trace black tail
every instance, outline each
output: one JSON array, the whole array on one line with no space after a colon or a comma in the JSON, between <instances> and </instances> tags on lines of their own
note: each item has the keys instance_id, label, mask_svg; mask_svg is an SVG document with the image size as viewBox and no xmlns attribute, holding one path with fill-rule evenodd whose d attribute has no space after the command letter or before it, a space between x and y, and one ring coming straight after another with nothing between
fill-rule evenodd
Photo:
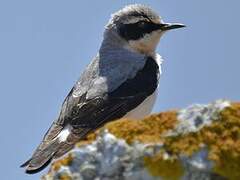
<instances>
[{"instance_id":1,"label":"black tail","mask_svg":"<svg viewBox=\"0 0 240 180\"><path fill-rule=\"evenodd\" d=\"M28 174L34 174L39 172L49 165L52 160L52 158L50 158L46 163L37 169L33 170L28 170L27 168L25 172ZM25 163L19 167L23 167L27 166L32 159L31 159L27 161L25 166Z\"/></svg>"},{"instance_id":2,"label":"black tail","mask_svg":"<svg viewBox=\"0 0 240 180\"><path fill-rule=\"evenodd\" d=\"M21 165L21 167L26 167L26 173L31 174L36 173L40 171L46 167L52 160L58 158L62 156L73 148L76 143L90 131L86 128L82 129L72 129L71 133L68 136L66 140L61 142L57 137L58 133L59 134L63 127L60 126L56 124L53 124L44 137L43 141L40 144L30 159Z\"/></svg>"},{"instance_id":3,"label":"black tail","mask_svg":"<svg viewBox=\"0 0 240 180\"><path fill-rule=\"evenodd\" d=\"M80 137L84 137L86 133L78 134L76 134L72 132L68 137L66 141L62 142L60 142L57 138L49 142L50 141L42 141L42 142L34 153L32 157L27 161L20 166L22 167L26 167L26 173L31 174L37 173L38 172L45 168L52 160L58 158L62 156L72 149L77 142L82 138ZM81 130L80 130L78 131L85 132Z\"/></svg>"},{"instance_id":4,"label":"black tail","mask_svg":"<svg viewBox=\"0 0 240 180\"><path fill-rule=\"evenodd\" d=\"M22 168L27 166L31 160L30 158L29 160L28 160L21 165L19 166Z\"/></svg>"},{"instance_id":5,"label":"black tail","mask_svg":"<svg viewBox=\"0 0 240 180\"><path fill-rule=\"evenodd\" d=\"M43 145L46 147L43 149L42 149L38 147L37 149L31 158L32 159L30 159L21 165L21 167L26 167L26 173L31 174L36 173L40 171L46 167L51 161L53 158L55 154L60 148L60 142L57 140L54 141L47 145Z\"/></svg>"}]
</instances>

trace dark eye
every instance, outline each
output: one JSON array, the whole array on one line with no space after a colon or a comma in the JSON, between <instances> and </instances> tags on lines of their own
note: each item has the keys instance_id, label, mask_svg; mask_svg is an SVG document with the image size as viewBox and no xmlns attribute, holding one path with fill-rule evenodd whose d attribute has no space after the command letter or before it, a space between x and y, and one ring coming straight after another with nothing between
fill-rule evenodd
<instances>
[{"instance_id":1,"label":"dark eye","mask_svg":"<svg viewBox=\"0 0 240 180\"><path fill-rule=\"evenodd\" d=\"M146 22L142 21L141 21L137 23L139 27L144 27L148 24Z\"/></svg>"}]
</instances>

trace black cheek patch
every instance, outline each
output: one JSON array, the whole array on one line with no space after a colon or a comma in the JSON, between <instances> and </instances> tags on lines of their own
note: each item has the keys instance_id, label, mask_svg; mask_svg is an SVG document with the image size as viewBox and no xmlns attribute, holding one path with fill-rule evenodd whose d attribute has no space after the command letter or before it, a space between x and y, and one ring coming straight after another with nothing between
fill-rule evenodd
<instances>
[{"instance_id":1,"label":"black cheek patch","mask_svg":"<svg viewBox=\"0 0 240 180\"><path fill-rule=\"evenodd\" d=\"M161 28L161 24L155 24L150 22L146 22L143 24L139 23L126 24L122 24L118 27L120 36L127 40L136 40L141 38L146 34L151 33L151 32Z\"/></svg>"},{"instance_id":2,"label":"black cheek patch","mask_svg":"<svg viewBox=\"0 0 240 180\"><path fill-rule=\"evenodd\" d=\"M120 25L119 30L120 37L121 35L124 39L129 40L136 40L144 36L145 32L144 33L143 29L139 29L136 24L136 23L134 24L124 24Z\"/></svg>"}]
</instances>

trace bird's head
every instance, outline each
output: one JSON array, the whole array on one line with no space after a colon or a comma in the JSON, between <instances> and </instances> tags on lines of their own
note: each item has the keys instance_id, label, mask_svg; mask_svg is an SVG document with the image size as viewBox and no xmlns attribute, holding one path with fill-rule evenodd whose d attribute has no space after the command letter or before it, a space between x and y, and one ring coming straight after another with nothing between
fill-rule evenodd
<instances>
[{"instance_id":1,"label":"bird's head","mask_svg":"<svg viewBox=\"0 0 240 180\"><path fill-rule=\"evenodd\" d=\"M161 37L166 31L178 28L186 27L182 24L174 23L164 23L159 15L150 8L143 5L135 4L133 5L129 5L120 10L112 15L112 17L106 27L105 36L106 38L110 34L114 34L118 36L118 40L120 40L125 47L133 51L145 54L150 54L154 52L159 41Z\"/></svg>"}]
</instances>

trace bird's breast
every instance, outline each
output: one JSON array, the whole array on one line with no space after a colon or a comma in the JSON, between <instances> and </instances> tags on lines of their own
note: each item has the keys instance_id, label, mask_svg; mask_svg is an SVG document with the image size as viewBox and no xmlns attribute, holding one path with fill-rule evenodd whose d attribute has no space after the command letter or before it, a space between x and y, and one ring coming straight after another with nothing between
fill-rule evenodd
<instances>
[{"instance_id":1,"label":"bird's breast","mask_svg":"<svg viewBox=\"0 0 240 180\"><path fill-rule=\"evenodd\" d=\"M150 114L152 110L156 100L157 99L158 91L159 82L161 73L162 73L161 66L163 60L159 54L155 54L155 58L152 58L153 61L155 61L158 67L158 71L156 71L158 78L153 82L155 84L156 82L156 87L157 87L152 94L151 94L140 104L135 108L128 112L124 117L124 118L137 119L141 119ZM152 76L154 77L154 75ZM151 78L153 77L149 77ZM156 78L153 78L154 79Z\"/></svg>"},{"instance_id":2,"label":"bird's breast","mask_svg":"<svg viewBox=\"0 0 240 180\"><path fill-rule=\"evenodd\" d=\"M157 98L158 93L158 89L156 89L154 93L147 97L142 103L132 110L126 114L123 118L136 119L141 119L150 114L152 110L154 105Z\"/></svg>"}]
</instances>

